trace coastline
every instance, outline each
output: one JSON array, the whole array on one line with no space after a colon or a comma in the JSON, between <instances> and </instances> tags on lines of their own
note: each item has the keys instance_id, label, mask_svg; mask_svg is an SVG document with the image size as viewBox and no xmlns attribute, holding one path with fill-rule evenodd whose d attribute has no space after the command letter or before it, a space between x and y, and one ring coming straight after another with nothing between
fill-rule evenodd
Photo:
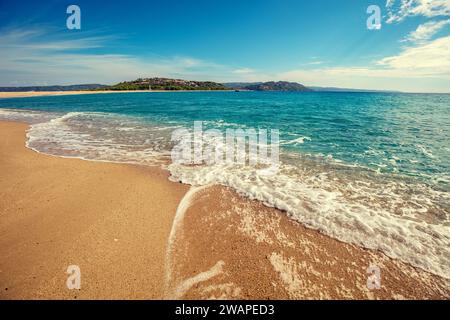
<instances>
[{"instance_id":1,"label":"coastline","mask_svg":"<svg viewBox=\"0 0 450 320\"><path fill-rule=\"evenodd\" d=\"M39 91L17 92L0 92L0 98L21 98L28 97L51 96L73 95L90 94L97 94L120 93L135 93L166 92L226 92L233 92L233 90L178 90L174 91L168 90L105 90L93 91L82 90L78 91Z\"/></svg>"},{"instance_id":2,"label":"coastline","mask_svg":"<svg viewBox=\"0 0 450 320\"><path fill-rule=\"evenodd\" d=\"M337 241L292 221L281 210L265 207L262 203L244 198L227 188L219 186L196 188L168 181L168 172L157 168L60 158L34 152L25 147L26 124L14 122L0 122L0 132L3 138L0 142L1 199L0 204L0 299L150 299L173 298L201 299L212 298L241 299L415 299L448 299L450 295L450 281L389 258L381 253ZM67 277L66 270L69 265L79 265L82 273L81 290L68 290L65 285ZM367 289L367 268L372 264L379 266L381 273L381 289Z\"/></svg>"},{"instance_id":3,"label":"coastline","mask_svg":"<svg viewBox=\"0 0 450 320\"><path fill-rule=\"evenodd\" d=\"M108 93L105 91L101 91L97 92L93 91L29 91L27 92L0 92L0 98L19 98L28 97L49 96L74 95L83 94Z\"/></svg>"}]
</instances>

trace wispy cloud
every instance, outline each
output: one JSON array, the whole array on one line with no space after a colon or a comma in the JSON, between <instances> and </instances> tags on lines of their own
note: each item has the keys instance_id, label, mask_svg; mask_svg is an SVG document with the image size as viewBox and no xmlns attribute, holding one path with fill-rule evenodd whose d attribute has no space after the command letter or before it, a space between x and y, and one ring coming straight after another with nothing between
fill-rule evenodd
<instances>
[{"instance_id":1,"label":"wispy cloud","mask_svg":"<svg viewBox=\"0 0 450 320\"><path fill-rule=\"evenodd\" d=\"M387 0L386 4L387 12L387 23L400 22L406 18L410 16L422 16L429 17L446 16L450 15L450 0Z\"/></svg>"},{"instance_id":2,"label":"wispy cloud","mask_svg":"<svg viewBox=\"0 0 450 320\"><path fill-rule=\"evenodd\" d=\"M255 73L255 70L250 68L241 68L233 70L233 73L238 74L248 74Z\"/></svg>"},{"instance_id":3,"label":"wispy cloud","mask_svg":"<svg viewBox=\"0 0 450 320\"><path fill-rule=\"evenodd\" d=\"M56 38L52 35L58 32L55 28L41 27L27 27L29 28L5 29L1 30L0 37L0 47L5 48L17 48L39 50L78 50L103 47L107 43L113 40L117 39L117 37L108 35L107 36L91 35L78 38L75 38L66 33Z\"/></svg>"},{"instance_id":4,"label":"wispy cloud","mask_svg":"<svg viewBox=\"0 0 450 320\"><path fill-rule=\"evenodd\" d=\"M416 30L411 32L403 41L407 41L417 43L422 43L428 40L438 32L445 27L450 24L450 19L439 21L433 21L427 22L418 26Z\"/></svg>"},{"instance_id":5,"label":"wispy cloud","mask_svg":"<svg viewBox=\"0 0 450 320\"><path fill-rule=\"evenodd\" d=\"M100 49L106 53L115 37L95 35L74 37L70 35L54 36L51 31L45 28L36 27L24 29L9 29L1 30L0 41L0 49L2 53L2 59L0 59L0 85L33 84L54 84L85 83L91 81L109 84L142 76L163 76L178 77L189 76L193 78L206 78L224 67L214 63L190 57L180 56L166 57L144 56L138 57L126 54L92 53L90 49Z\"/></svg>"},{"instance_id":6,"label":"wispy cloud","mask_svg":"<svg viewBox=\"0 0 450 320\"><path fill-rule=\"evenodd\" d=\"M391 89L409 91L450 92L450 36L441 37L433 40L434 36L445 27L450 24L450 19L438 21L430 21L418 26L416 30L411 32L401 42L408 42L407 46L400 49L398 54L383 58L364 66L322 67L296 69L272 75L278 79L303 82L310 85L343 86L365 88ZM388 23L399 22L410 16L438 17L450 15L450 0L387 0Z\"/></svg>"},{"instance_id":7,"label":"wispy cloud","mask_svg":"<svg viewBox=\"0 0 450 320\"><path fill-rule=\"evenodd\" d=\"M310 85L343 86L366 89L373 88L396 90L411 91L449 92L450 84L450 35L431 41L427 43L403 48L399 54L391 56L378 60L367 66L330 67L326 68L304 69L298 69L274 74L273 77L280 80L297 81Z\"/></svg>"},{"instance_id":8,"label":"wispy cloud","mask_svg":"<svg viewBox=\"0 0 450 320\"><path fill-rule=\"evenodd\" d=\"M312 61L305 64L307 65L320 65L324 63L324 61L316 60L317 61Z\"/></svg>"},{"instance_id":9,"label":"wispy cloud","mask_svg":"<svg viewBox=\"0 0 450 320\"><path fill-rule=\"evenodd\" d=\"M450 36L443 37L422 45L406 48L399 54L395 56L387 57L377 62L378 65L387 67L392 70L398 70L404 72L408 72L419 77L425 76L450 75Z\"/></svg>"}]
</instances>

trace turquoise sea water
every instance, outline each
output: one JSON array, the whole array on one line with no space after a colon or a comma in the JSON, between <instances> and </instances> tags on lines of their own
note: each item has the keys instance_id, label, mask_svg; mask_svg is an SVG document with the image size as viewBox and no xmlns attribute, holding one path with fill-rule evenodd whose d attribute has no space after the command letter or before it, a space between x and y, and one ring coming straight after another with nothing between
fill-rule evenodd
<instances>
[{"instance_id":1,"label":"turquoise sea water","mask_svg":"<svg viewBox=\"0 0 450 320\"><path fill-rule=\"evenodd\" d=\"M384 172L398 173L418 178L445 188L450 184L450 95L362 93L300 93L214 92L210 93L198 92L180 92L178 93L126 93L102 95L88 95L43 97L0 100L0 108L28 109L58 112L103 112L136 117L153 122L173 125L178 124L191 127L196 120L207 121L211 126L232 127L279 128L282 141L293 141L301 136L306 138L303 143L284 144L283 148L291 151L329 156L348 163L362 165Z\"/></svg>"},{"instance_id":2,"label":"turquoise sea water","mask_svg":"<svg viewBox=\"0 0 450 320\"><path fill-rule=\"evenodd\" d=\"M37 151L57 155L78 157L95 160L153 164L168 156L173 145L170 139L172 130L181 127L193 127L195 121L202 121L206 129L246 128L279 129L282 165L278 174L270 177L261 177L251 168L232 166L210 166L188 167L172 164L167 167L172 174L172 179L196 185L200 184L219 183L233 188L243 194L284 210L292 218L341 240L380 250L391 256L445 277L450 276L450 94L348 93L214 92L149 92L0 99L0 119L29 121L33 125L28 134L28 146Z\"/></svg>"}]
</instances>

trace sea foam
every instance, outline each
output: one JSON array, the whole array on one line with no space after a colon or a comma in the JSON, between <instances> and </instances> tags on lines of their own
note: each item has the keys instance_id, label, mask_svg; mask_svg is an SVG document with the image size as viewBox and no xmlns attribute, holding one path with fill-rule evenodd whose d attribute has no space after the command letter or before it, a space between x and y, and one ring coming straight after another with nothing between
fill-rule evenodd
<instances>
[{"instance_id":1,"label":"sea foam","mask_svg":"<svg viewBox=\"0 0 450 320\"><path fill-rule=\"evenodd\" d=\"M450 236L448 224L434 221L425 221L420 215L432 210L438 210L435 202L441 199L449 203L449 196L429 189L425 186L417 186L416 192L426 192L427 196L414 194L406 198L402 191L410 188L397 182L386 182L386 185L364 184L364 182L353 181L345 185L337 178L331 178L324 174L311 177L302 173L300 169L287 165L282 165L279 174L272 176L259 176L258 171L251 168L228 165L193 167L171 164L168 168L171 173L171 180L193 185L218 184L231 187L244 196L261 201L266 205L283 210L293 219L336 239L369 248L382 251L390 257L399 259L412 265L449 279L450 254L449 250Z\"/></svg>"}]
</instances>

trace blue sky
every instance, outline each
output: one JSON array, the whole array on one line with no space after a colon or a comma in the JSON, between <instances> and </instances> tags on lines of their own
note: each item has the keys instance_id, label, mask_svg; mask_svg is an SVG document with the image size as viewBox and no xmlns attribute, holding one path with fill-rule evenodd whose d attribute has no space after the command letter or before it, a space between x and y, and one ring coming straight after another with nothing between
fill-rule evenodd
<instances>
[{"instance_id":1,"label":"blue sky","mask_svg":"<svg viewBox=\"0 0 450 320\"><path fill-rule=\"evenodd\" d=\"M2 0L0 6L0 86L90 83L110 83L142 77L161 76L225 82L281 80L296 81L306 85L331 86L372 89L388 89L419 92L450 92L450 0L307 0L174 1L40 1L10 1ZM378 30L367 30L367 7L372 4L379 5L382 15L382 27ZM66 28L67 8L72 3L81 8L81 30L70 30Z\"/></svg>"}]
</instances>

